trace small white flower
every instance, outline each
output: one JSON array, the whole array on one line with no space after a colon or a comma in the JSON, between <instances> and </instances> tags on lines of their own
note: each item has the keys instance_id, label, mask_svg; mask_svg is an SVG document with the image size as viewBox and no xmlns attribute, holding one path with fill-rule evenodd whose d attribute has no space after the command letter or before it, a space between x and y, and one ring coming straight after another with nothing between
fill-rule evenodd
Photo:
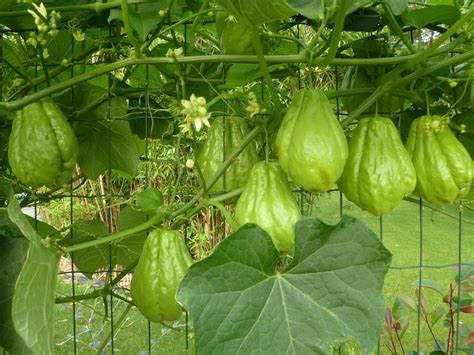
<instances>
[{"instance_id":1,"label":"small white flower","mask_svg":"<svg viewBox=\"0 0 474 355\"><path fill-rule=\"evenodd\" d=\"M43 3L41 3L38 7L38 5L34 3L32 4L35 8L36 12L32 10L28 10L28 11L34 18L36 24L36 19L38 19L41 21L45 18L47 18L47 10ZM42 18L36 13L38 12L43 18Z\"/></svg>"},{"instance_id":2,"label":"small white flower","mask_svg":"<svg viewBox=\"0 0 474 355\"><path fill-rule=\"evenodd\" d=\"M181 114L185 115L185 121L181 126L184 132L191 131L192 124L194 124L196 131L199 132L204 125L210 127L208 119L210 117L210 113L207 112L206 101L204 97L197 97L192 93L189 100L181 100L181 104L183 108L181 111Z\"/></svg>"},{"instance_id":3,"label":"small white flower","mask_svg":"<svg viewBox=\"0 0 474 355\"><path fill-rule=\"evenodd\" d=\"M31 46L35 48L36 48L38 43L36 37L31 37L27 39L26 43Z\"/></svg>"},{"instance_id":4,"label":"small white flower","mask_svg":"<svg viewBox=\"0 0 474 355\"><path fill-rule=\"evenodd\" d=\"M257 114L261 114L266 112L266 108L261 107L257 101L255 94L251 91L248 95L248 106L246 107L246 111L250 113L250 117L252 118L253 116Z\"/></svg>"},{"instance_id":5,"label":"small white flower","mask_svg":"<svg viewBox=\"0 0 474 355\"><path fill-rule=\"evenodd\" d=\"M81 42L85 40L85 33L80 30L78 30L73 33L74 38L77 42Z\"/></svg>"}]
</instances>

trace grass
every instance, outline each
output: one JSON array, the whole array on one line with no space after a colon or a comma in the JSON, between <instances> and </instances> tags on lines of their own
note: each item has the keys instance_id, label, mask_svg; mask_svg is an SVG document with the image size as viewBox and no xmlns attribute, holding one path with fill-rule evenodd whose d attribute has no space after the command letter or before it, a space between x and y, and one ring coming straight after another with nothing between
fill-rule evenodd
<instances>
[{"instance_id":1,"label":"grass","mask_svg":"<svg viewBox=\"0 0 474 355\"><path fill-rule=\"evenodd\" d=\"M419 205L404 201L394 212L380 219L343 200L344 213L360 218L372 228L379 236L382 230L383 243L393 254L392 267L385 278L384 295L387 306L391 307L397 295L405 295L416 299L413 282L417 282L419 276L420 240L420 220ZM422 233L423 266L438 266L442 268L423 268L423 278L435 281L447 291L457 272L454 268L447 266L458 263L459 235L459 227L458 220L424 208L422 218L423 235ZM114 339L114 352L128 354L147 354L150 346L152 354L186 354L186 342L185 323L184 318L172 326L178 330L171 330L160 325L150 324L143 318L137 309L131 308ZM102 300L97 299L76 303L76 335L77 353L82 354L94 354L110 332L111 326L105 315ZM69 303L56 306L56 353L63 354L72 353L74 344L72 324L73 310ZM334 224L339 221L339 193L330 193L314 198L307 206L311 213L327 223ZM465 222L462 226L462 263L474 262L474 225ZM418 339L418 320L416 312L410 311L408 329L402 339L405 350L416 350ZM425 324L421 320L420 331L420 350L426 352L434 350L432 338ZM447 308L439 294L429 289L424 291L429 311L441 306ZM58 295L70 295L72 291L71 280L60 276L58 280ZM76 294L86 293L97 287L97 281L76 281ZM434 332L443 339L447 338L448 330L443 325L443 318L434 326ZM126 307L124 302L114 301L114 320L118 319ZM342 348L343 354L358 354L357 347L349 345ZM460 321L474 325L474 321L462 313ZM389 354L382 341L380 350L382 354ZM472 212L466 212L465 218L474 220ZM109 344L103 353L111 353ZM447 212L456 214L456 209Z\"/></svg>"},{"instance_id":2,"label":"grass","mask_svg":"<svg viewBox=\"0 0 474 355\"><path fill-rule=\"evenodd\" d=\"M366 212L344 199L343 204L343 212L361 219L373 229L380 236L381 230L384 245L392 252L392 268L386 275L384 287L384 296L387 307L391 307L397 295L410 296L416 300L415 291L416 287L411 285L419 280L420 244L422 248L422 256L423 264L422 279L432 280L439 284L448 294L450 282L454 284L457 269L446 265L457 264L459 260L459 243L461 239L461 262L466 263L474 263L474 224L462 223L462 239L459 238L459 224L458 220L433 211L427 208L423 208L422 221L422 240L420 240L420 216L419 205L404 200L394 212L381 219ZM313 214L328 223L335 224L339 219L339 193L321 195L314 203ZM405 350L416 350L418 339L418 318L416 312L408 312L410 323L405 334L402 338ZM433 350L433 340L425 323L421 320L420 329L420 351L428 352ZM428 289L424 291L426 297L428 310L431 311L440 306L444 307L447 312L447 307L442 301L442 297L433 290ZM443 318L434 326L434 333L443 339L447 340L448 330L443 325ZM473 317L461 313L460 321L474 325ZM474 220L473 212L465 211L464 218ZM452 207L445 211L456 216L457 210ZM381 354L390 353L381 343ZM429 268L425 266L442 266L442 268Z\"/></svg>"}]
</instances>

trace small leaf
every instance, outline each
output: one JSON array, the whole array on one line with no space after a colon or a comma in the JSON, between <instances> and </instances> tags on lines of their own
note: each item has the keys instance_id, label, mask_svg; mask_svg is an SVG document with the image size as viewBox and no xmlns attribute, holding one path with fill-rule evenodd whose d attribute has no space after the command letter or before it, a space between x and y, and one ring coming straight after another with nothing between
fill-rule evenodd
<instances>
[{"instance_id":1,"label":"small leaf","mask_svg":"<svg viewBox=\"0 0 474 355\"><path fill-rule=\"evenodd\" d=\"M109 264L110 259L109 254L109 245L106 243L85 249L79 250L75 252L73 257L74 263L81 273L83 273L86 277L91 278L96 270L107 267ZM107 226L100 219L95 219L93 220L82 220L75 223L73 227L73 238L81 240L94 240L106 235L109 233Z\"/></svg>"},{"instance_id":2,"label":"small leaf","mask_svg":"<svg viewBox=\"0 0 474 355\"><path fill-rule=\"evenodd\" d=\"M390 8L393 14L393 15L397 16L401 15L404 11L408 9L408 0L386 0L386 2Z\"/></svg>"},{"instance_id":3,"label":"small leaf","mask_svg":"<svg viewBox=\"0 0 474 355\"><path fill-rule=\"evenodd\" d=\"M433 290L440 294L442 297L444 294L444 290L439 284L434 281L430 280L422 279L421 282L421 287L428 288ZM420 283L419 280L416 280L411 283L411 286L419 287Z\"/></svg>"},{"instance_id":4,"label":"small leaf","mask_svg":"<svg viewBox=\"0 0 474 355\"><path fill-rule=\"evenodd\" d=\"M136 194L135 198L139 207L141 211L148 215L155 215L160 207L163 205L163 195L158 189L154 188L148 188Z\"/></svg>"},{"instance_id":5,"label":"small leaf","mask_svg":"<svg viewBox=\"0 0 474 355\"><path fill-rule=\"evenodd\" d=\"M471 296L467 293L461 292L460 297L460 307L467 307L471 305L473 300ZM456 295L454 296L453 297L453 306L457 307L459 297Z\"/></svg>"},{"instance_id":6,"label":"small leaf","mask_svg":"<svg viewBox=\"0 0 474 355\"><path fill-rule=\"evenodd\" d=\"M409 318L408 316L402 316L397 323L399 324L399 329L397 329L399 333L400 338L402 338L407 330L410 323Z\"/></svg>"},{"instance_id":7,"label":"small leaf","mask_svg":"<svg viewBox=\"0 0 474 355\"><path fill-rule=\"evenodd\" d=\"M412 310L416 312L418 307L417 306L417 302L411 297L403 295L400 295L396 296L396 303L397 301L400 305L404 305L408 307Z\"/></svg>"},{"instance_id":8,"label":"small leaf","mask_svg":"<svg viewBox=\"0 0 474 355\"><path fill-rule=\"evenodd\" d=\"M88 277L92 277L93 273L100 269L109 267L110 264L115 265L121 265L128 269L137 261L141 253L146 236L146 232L142 232L130 236L117 242L113 243L111 249L108 242L92 247L74 252L74 263L82 273ZM96 219L94 220L85 220L77 222L73 227L74 233L74 238L81 240L97 240L109 234L108 227L101 221ZM131 207L127 205L121 212L118 219L118 230L122 231L146 222L147 217L144 213L135 210Z\"/></svg>"},{"instance_id":9,"label":"small leaf","mask_svg":"<svg viewBox=\"0 0 474 355\"><path fill-rule=\"evenodd\" d=\"M421 307L423 312L426 312L427 307L426 300L426 299L422 290L423 289L417 288L415 291L417 299Z\"/></svg>"},{"instance_id":10,"label":"small leaf","mask_svg":"<svg viewBox=\"0 0 474 355\"><path fill-rule=\"evenodd\" d=\"M440 5L430 6L415 10L403 13L402 17L405 25L409 26L413 26L418 28L422 28L429 24L441 24L439 23L450 25L454 24L460 17L460 14L456 7L452 6Z\"/></svg>"},{"instance_id":11,"label":"small leaf","mask_svg":"<svg viewBox=\"0 0 474 355\"><path fill-rule=\"evenodd\" d=\"M445 308L441 306L439 306L430 312L429 317L431 324L434 325L445 315Z\"/></svg>"},{"instance_id":12,"label":"small leaf","mask_svg":"<svg viewBox=\"0 0 474 355\"><path fill-rule=\"evenodd\" d=\"M290 266L284 272L276 271L280 256L267 233L257 225L247 224L218 245L211 256L191 266L177 291L177 300L187 308L194 320L197 354L224 353L240 354L257 353L330 353L332 346L350 337L359 340L365 350L372 350L375 346L381 330L384 306L382 290L384 276L387 271L391 256L374 233L361 222L345 215L337 226L329 226L316 219L302 218L295 226L296 242L295 255Z\"/></svg>"},{"instance_id":13,"label":"small leaf","mask_svg":"<svg viewBox=\"0 0 474 355\"><path fill-rule=\"evenodd\" d=\"M471 306L461 307L460 310L462 313L474 314L474 306L470 305Z\"/></svg>"},{"instance_id":14,"label":"small leaf","mask_svg":"<svg viewBox=\"0 0 474 355\"><path fill-rule=\"evenodd\" d=\"M147 234L146 232L140 232L120 241L117 245L116 260L117 264L124 266L127 269L139 259ZM120 213L118 220L118 230L121 231L134 227L147 221L147 216L143 213L134 209L130 206L126 206Z\"/></svg>"}]
</instances>

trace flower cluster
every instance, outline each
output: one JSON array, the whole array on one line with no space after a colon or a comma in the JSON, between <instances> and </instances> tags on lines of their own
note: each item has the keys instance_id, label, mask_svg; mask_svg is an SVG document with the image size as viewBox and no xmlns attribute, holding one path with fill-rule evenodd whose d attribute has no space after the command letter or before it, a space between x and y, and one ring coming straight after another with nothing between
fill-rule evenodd
<instances>
[{"instance_id":1,"label":"flower cluster","mask_svg":"<svg viewBox=\"0 0 474 355\"><path fill-rule=\"evenodd\" d=\"M180 126L185 133L192 130L192 124L194 124L196 131L200 131L203 125L209 127L210 125L208 118L210 117L210 113L207 112L206 101L204 97L197 97L193 94L191 94L190 100L181 100L181 104L183 108L181 111L181 114L185 115L185 122Z\"/></svg>"},{"instance_id":2,"label":"flower cluster","mask_svg":"<svg viewBox=\"0 0 474 355\"><path fill-rule=\"evenodd\" d=\"M36 26L39 33L31 32L27 41L28 44L35 48L39 45L45 46L47 43L47 36L53 37L58 36L57 23L61 18L60 14L54 10L49 13L43 3L39 5L32 3L34 10L27 10L33 17ZM44 58L46 58L49 56L48 49L44 48L42 53Z\"/></svg>"},{"instance_id":3,"label":"flower cluster","mask_svg":"<svg viewBox=\"0 0 474 355\"><path fill-rule=\"evenodd\" d=\"M434 120L430 122L427 122L424 126L424 128L427 134L430 135L434 133L442 132L444 129L449 123L449 118L443 118L440 120Z\"/></svg>"},{"instance_id":4,"label":"flower cluster","mask_svg":"<svg viewBox=\"0 0 474 355\"><path fill-rule=\"evenodd\" d=\"M266 112L266 109L261 106L257 101L257 99L254 93L250 92L248 95L248 106L246 107L246 111L250 113L250 118L254 118L252 117L258 114L262 114Z\"/></svg>"}]
</instances>

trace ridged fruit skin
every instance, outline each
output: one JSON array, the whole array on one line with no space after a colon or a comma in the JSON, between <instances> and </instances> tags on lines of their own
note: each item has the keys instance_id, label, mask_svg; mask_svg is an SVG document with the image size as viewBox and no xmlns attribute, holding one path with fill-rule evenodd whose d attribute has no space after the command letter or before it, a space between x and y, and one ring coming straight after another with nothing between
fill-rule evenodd
<instances>
[{"instance_id":1,"label":"ridged fruit skin","mask_svg":"<svg viewBox=\"0 0 474 355\"><path fill-rule=\"evenodd\" d=\"M168 230L158 229L151 232L147 238L137 265L135 269L131 284L131 295L136 305L142 314L149 320L153 322L171 321L179 319L182 313L182 308L176 301L175 294L178 286L187 270L192 263L192 259L180 233L174 230Z\"/></svg>"},{"instance_id":2,"label":"ridged fruit skin","mask_svg":"<svg viewBox=\"0 0 474 355\"><path fill-rule=\"evenodd\" d=\"M202 147L198 157L198 162L204 178L207 182L213 177L226 158L231 154L235 147L239 145L245 137L248 131L245 121L241 118L237 117L217 117L211 125L209 130L207 139ZM251 168L260 160L256 150L255 144L252 142L239 154L219 180L209 190L210 192L231 191L243 187L247 182Z\"/></svg>"},{"instance_id":3,"label":"ridged fruit skin","mask_svg":"<svg viewBox=\"0 0 474 355\"><path fill-rule=\"evenodd\" d=\"M279 129L276 139L276 146L281 167L291 180L307 190L315 192L324 192L329 190L341 176L348 153L347 141L341 126L333 112L333 108L324 93L309 89L305 89L298 92L291 103Z\"/></svg>"},{"instance_id":4,"label":"ridged fruit skin","mask_svg":"<svg viewBox=\"0 0 474 355\"><path fill-rule=\"evenodd\" d=\"M378 86L377 78L368 74L367 69L361 66L350 66L345 73L341 85L341 90L345 90L367 88L373 88ZM385 114L389 115L394 112L399 111L402 107L404 99L396 96L384 95L377 101L377 111L378 115ZM364 95L357 95L341 96L341 102L344 109L349 113L355 110L370 94L368 93ZM362 113L370 113L370 115L374 115L376 110L376 105L374 104L367 109Z\"/></svg>"},{"instance_id":5,"label":"ridged fruit skin","mask_svg":"<svg viewBox=\"0 0 474 355\"><path fill-rule=\"evenodd\" d=\"M337 184L348 199L363 209L377 215L381 215L391 212L399 203L403 197L409 194L414 190L416 183L416 177L415 170L408 153L402 143L396 127L389 118L378 116L371 116L360 120L349 144L349 154L342 177Z\"/></svg>"},{"instance_id":6,"label":"ridged fruit skin","mask_svg":"<svg viewBox=\"0 0 474 355\"><path fill-rule=\"evenodd\" d=\"M417 181L415 193L419 196L436 205L451 203L465 196L469 193L473 175L473 167L472 160L469 154L447 125L443 117L435 115L426 115L414 120L411 125L406 146L411 157L417 174Z\"/></svg>"},{"instance_id":7,"label":"ridged fruit skin","mask_svg":"<svg viewBox=\"0 0 474 355\"><path fill-rule=\"evenodd\" d=\"M241 226L247 223L256 223L266 231L270 236L276 248L282 253L291 253L294 249L294 233L295 223L301 218L301 214L288 182L287 178L277 163L272 162L268 163L262 161L256 164L252 170L247 184L236 205L235 212L235 220L238 225Z\"/></svg>"},{"instance_id":8,"label":"ridged fruit skin","mask_svg":"<svg viewBox=\"0 0 474 355\"><path fill-rule=\"evenodd\" d=\"M9 142L8 157L10 166L14 175L23 183L31 187L40 187L44 185L48 187L59 186L68 181L71 176L77 160L78 152L78 143L75 135L65 116L52 100L46 99L28 105L13 113L13 124Z\"/></svg>"}]
</instances>

